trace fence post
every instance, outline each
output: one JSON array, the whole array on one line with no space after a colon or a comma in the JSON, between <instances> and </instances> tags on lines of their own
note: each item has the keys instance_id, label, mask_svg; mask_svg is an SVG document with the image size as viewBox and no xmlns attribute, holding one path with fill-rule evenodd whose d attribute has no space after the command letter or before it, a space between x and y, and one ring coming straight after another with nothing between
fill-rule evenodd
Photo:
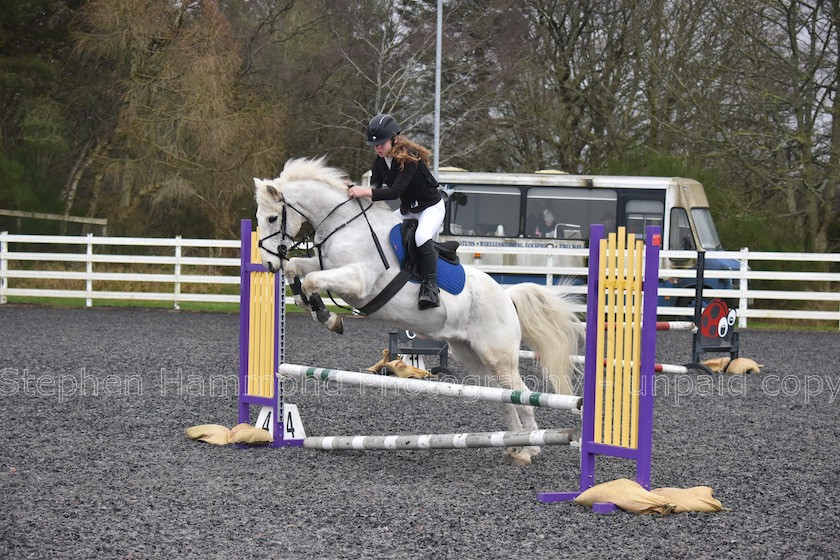
<instances>
[{"instance_id":1,"label":"fence post","mask_svg":"<svg viewBox=\"0 0 840 560\"><path fill-rule=\"evenodd\" d=\"M92 260L93 250L92 237L93 239L93 233L88 233L86 236L88 239L86 254L87 254L86 269L87 278L86 279L86 291L87 295L86 300L86 307L92 307L92 295L93 291L92 282L93 264Z\"/></svg>"},{"instance_id":2,"label":"fence post","mask_svg":"<svg viewBox=\"0 0 840 560\"><path fill-rule=\"evenodd\" d=\"M747 273L749 269L749 258L748 254L749 250L747 247L742 247L740 251L741 255L739 260L740 264L739 274L740 272L739 287L740 296L739 299L739 311L738 315L739 319L739 328L747 328L747 318L744 312L748 310L748 299L747 295L748 289L748 280Z\"/></svg>"},{"instance_id":3,"label":"fence post","mask_svg":"<svg viewBox=\"0 0 840 560\"><path fill-rule=\"evenodd\" d=\"M553 275L554 257L553 253L548 253L547 260L546 264L548 269L546 276L546 285L549 286L553 285ZM549 248L553 248L553 244L548 244L547 247Z\"/></svg>"},{"instance_id":4,"label":"fence post","mask_svg":"<svg viewBox=\"0 0 840 560\"><path fill-rule=\"evenodd\" d=\"M181 289L180 281L181 271L181 265L182 249L181 244L182 236L178 234L175 239L175 266L174 273L175 277L174 294L174 309L180 310L179 301L179 297Z\"/></svg>"},{"instance_id":5,"label":"fence post","mask_svg":"<svg viewBox=\"0 0 840 560\"><path fill-rule=\"evenodd\" d=\"M8 287L8 280L7 275L8 267L7 254L8 252L7 231L0 231L0 304L4 304L7 303L6 291Z\"/></svg>"}]
</instances>

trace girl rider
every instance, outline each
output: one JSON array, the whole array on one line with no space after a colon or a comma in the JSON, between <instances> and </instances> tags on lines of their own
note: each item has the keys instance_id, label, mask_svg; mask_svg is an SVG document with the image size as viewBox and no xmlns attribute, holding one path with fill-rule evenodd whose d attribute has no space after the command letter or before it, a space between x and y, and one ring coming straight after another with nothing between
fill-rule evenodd
<instances>
[{"instance_id":1,"label":"girl rider","mask_svg":"<svg viewBox=\"0 0 840 560\"><path fill-rule=\"evenodd\" d=\"M374 147L377 156L372 165L371 183L372 189L350 185L349 194L352 198L371 197L373 201L401 199L400 208L393 213L402 220L411 219L419 220L414 239L418 249L418 259L422 280L419 294L418 307L422 310L439 306L439 292L436 273L437 255L432 239L439 229L445 217L445 204L438 190L438 184L429 169L430 151L422 146L400 135L400 126L391 115L381 114L372 118L367 128L367 144Z\"/></svg>"}]
</instances>

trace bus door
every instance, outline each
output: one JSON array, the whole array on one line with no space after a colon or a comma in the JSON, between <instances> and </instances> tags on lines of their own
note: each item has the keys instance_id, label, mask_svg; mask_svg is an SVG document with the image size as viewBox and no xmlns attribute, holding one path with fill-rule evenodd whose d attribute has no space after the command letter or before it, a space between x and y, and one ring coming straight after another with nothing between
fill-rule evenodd
<instances>
[{"instance_id":1,"label":"bus door","mask_svg":"<svg viewBox=\"0 0 840 560\"><path fill-rule=\"evenodd\" d=\"M694 235L686 208L676 207L672 207L670 213L668 242L665 246L668 250L691 251L696 252L697 248ZM675 268L691 268L695 266L696 262L696 258L678 258L670 257L670 263Z\"/></svg>"}]
</instances>

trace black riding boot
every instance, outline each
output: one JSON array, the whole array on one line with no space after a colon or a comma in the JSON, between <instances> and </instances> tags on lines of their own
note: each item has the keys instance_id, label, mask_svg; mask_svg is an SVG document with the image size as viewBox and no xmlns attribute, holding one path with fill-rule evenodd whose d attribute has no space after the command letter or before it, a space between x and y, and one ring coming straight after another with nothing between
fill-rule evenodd
<instances>
[{"instance_id":1,"label":"black riding boot","mask_svg":"<svg viewBox=\"0 0 840 560\"><path fill-rule=\"evenodd\" d=\"M437 307L440 305L439 298L439 289L437 283L437 253L432 240L430 240L418 247L418 261L422 278L419 294L418 307L421 310Z\"/></svg>"}]
</instances>

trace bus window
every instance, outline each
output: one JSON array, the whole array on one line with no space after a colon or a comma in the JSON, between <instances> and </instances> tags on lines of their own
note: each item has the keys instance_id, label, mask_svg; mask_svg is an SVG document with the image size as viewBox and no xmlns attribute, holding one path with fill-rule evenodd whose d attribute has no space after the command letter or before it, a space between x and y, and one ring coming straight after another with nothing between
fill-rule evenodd
<instances>
[{"instance_id":1,"label":"bus window","mask_svg":"<svg viewBox=\"0 0 840 560\"><path fill-rule=\"evenodd\" d=\"M672 250L689 250L693 251L696 249L687 213L685 209L676 207L671 209L670 226L668 248Z\"/></svg>"},{"instance_id":2,"label":"bus window","mask_svg":"<svg viewBox=\"0 0 840 560\"><path fill-rule=\"evenodd\" d=\"M625 220L627 232L635 234L639 238L643 238L647 226L662 226L664 213L664 203L658 200L640 199L635 200L628 200L625 206Z\"/></svg>"},{"instance_id":3,"label":"bus window","mask_svg":"<svg viewBox=\"0 0 840 560\"><path fill-rule=\"evenodd\" d=\"M499 236L515 237L519 235L520 190L516 187L493 187L454 185L446 185L454 190L448 199L449 232L454 235Z\"/></svg>"},{"instance_id":4,"label":"bus window","mask_svg":"<svg viewBox=\"0 0 840 560\"><path fill-rule=\"evenodd\" d=\"M526 237L553 237L563 239L583 239L588 237L589 227L592 223L604 223L609 231L614 231L617 195L613 189L590 189L555 187L532 187L527 191L526 214Z\"/></svg>"},{"instance_id":5,"label":"bus window","mask_svg":"<svg viewBox=\"0 0 840 560\"><path fill-rule=\"evenodd\" d=\"M723 248L711 216L709 208L698 208L691 208L691 215L696 228L700 244L705 249L714 250Z\"/></svg>"}]
</instances>

